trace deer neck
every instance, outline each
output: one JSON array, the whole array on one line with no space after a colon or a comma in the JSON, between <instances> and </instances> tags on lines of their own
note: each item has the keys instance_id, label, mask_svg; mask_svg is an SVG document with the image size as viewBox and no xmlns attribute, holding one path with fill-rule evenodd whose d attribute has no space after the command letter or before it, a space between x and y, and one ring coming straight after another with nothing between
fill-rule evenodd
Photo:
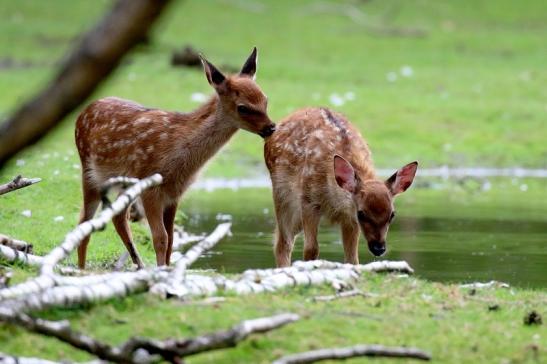
<instances>
[{"instance_id":1,"label":"deer neck","mask_svg":"<svg viewBox=\"0 0 547 364\"><path fill-rule=\"evenodd\" d=\"M181 153L188 156L185 160L185 169L192 173L196 171L219 150L222 146L226 144L238 129L225 111L217 95L215 95L204 104L197 109L183 116L187 119L183 127L177 129L174 140L185 141L178 145Z\"/></svg>"}]
</instances>

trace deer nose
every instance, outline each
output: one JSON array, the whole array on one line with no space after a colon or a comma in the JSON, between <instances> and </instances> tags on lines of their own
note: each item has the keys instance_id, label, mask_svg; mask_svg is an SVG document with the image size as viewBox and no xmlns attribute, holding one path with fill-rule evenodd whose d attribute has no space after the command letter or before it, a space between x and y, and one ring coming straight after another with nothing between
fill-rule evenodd
<instances>
[{"instance_id":1,"label":"deer nose","mask_svg":"<svg viewBox=\"0 0 547 364\"><path fill-rule=\"evenodd\" d=\"M275 130L276 128L275 124L273 122L265 127L258 133L261 137L265 138L271 136Z\"/></svg>"},{"instance_id":2,"label":"deer nose","mask_svg":"<svg viewBox=\"0 0 547 364\"><path fill-rule=\"evenodd\" d=\"M373 255L378 257L383 255L386 251L386 246L385 242L375 241L373 241L369 243L369 249Z\"/></svg>"}]
</instances>

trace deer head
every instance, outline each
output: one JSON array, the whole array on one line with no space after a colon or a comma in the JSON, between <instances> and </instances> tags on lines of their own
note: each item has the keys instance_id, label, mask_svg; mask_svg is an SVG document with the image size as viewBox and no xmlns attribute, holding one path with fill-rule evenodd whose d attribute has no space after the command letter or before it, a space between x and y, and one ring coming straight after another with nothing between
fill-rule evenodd
<instances>
[{"instance_id":1,"label":"deer head","mask_svg":"<svg viewBox=\"0 0 547 364\"><path fill-rule=\"evenodd\" d=\"M355 172L354 168L343 158L337 155L334 158L334 170L336 181L339 187L351 193L356 213L355 218L358 222L367 241L370 252L375 256L380 256L384 254L386 250L386 238L389 227L395 216L395 212L393 203L394 197L408 189L412 183L418 166L418 162L413 162L408 164L401 168L385 181L373 179L363 181Z\"/></svg>"},{"instance_id":2,"label":"deer head","mask_svg":"<svg viewBox=\"0 0 547 364\"><path fill-rule=\"evenodd\" d=\"M246 130L259 135L264 138L270 136L275 129L275 125L270 119L267 113L267 98L255 81L256 70L257 66L257 49L255 47L238 74L229 76L225 76L212 64L203 57L201 59L208 82L215 90L218 95L223 113L228 116L226 120L238 128Z\"/></svg>"}]
</instances>

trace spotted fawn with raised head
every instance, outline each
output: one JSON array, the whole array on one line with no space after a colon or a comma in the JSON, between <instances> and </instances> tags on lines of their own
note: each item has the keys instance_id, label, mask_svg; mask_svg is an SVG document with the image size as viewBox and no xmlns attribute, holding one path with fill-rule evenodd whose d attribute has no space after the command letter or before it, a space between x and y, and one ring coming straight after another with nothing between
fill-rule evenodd
<instances>
[{"instance_id":1,"label":"spotted fawn with raised head","mask_svg":"<svg viewBox=\"0 0 547 364\"><path fill-rule=\"evenodd\" d=\"M376 177L370 150L358 131L343 115L324 108L309 108L297 111L278 123L275 133L266 140L264 151L266 164L271 176L276 217L277 222L274 252L277 266L282 267L290 265L295 236L304 231L304 260L318 259L319 254L317 236L319 223L322 215L340 225L346 263L358 264L358 241L362 230L372 254L379 257L386 252L386 237L389 226L395 215L393 200L395 196L405 191L412 184L418 165L417 161L407 164L385 181Z\"/></svg>"},{"instance_id":2,"label":"spotted fawn with raised head","mask_svg":"<svg viewBox=\"0 0 547 364\"><path fill-rule=\"evenodd\" d=\"M214 65L202 58L203 65L207 80L216 92L208 101L190 113L180 113L148 108L134 102L112 97L103 98L90 104L79 116L76 123L75 138L82 165L83 205L80 222L90 220L101 202L100 185L110 177L119 176L143 178L158 172L163 176L163 184L143 193L141 199L151 232L158 265L169 264L172 249L174 220L179 199L193 181L198 171L240 128L267 137L274 131L275 126L267 115L267 98L254 80L257 62L257 51L255 47L238 75L224 76ZM114 225L135 264L143 268L142 261L134 245L128 223L128 211L113 218ZM78 248L78 262L80 268L84 268L89 239L85 239Z\"/></svg>"}]
</instances>

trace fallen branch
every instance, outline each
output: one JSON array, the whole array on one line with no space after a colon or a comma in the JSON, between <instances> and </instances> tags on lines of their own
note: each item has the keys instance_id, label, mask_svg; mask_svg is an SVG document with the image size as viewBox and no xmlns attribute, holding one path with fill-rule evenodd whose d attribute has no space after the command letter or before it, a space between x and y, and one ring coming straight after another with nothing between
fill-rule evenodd
<instances>
[{"instance_id":1,"label":"fallen branch","mask_svg":"<svg viewBox=\"0 0 547 364\"><path fill-rule=\"evenodd\" d=\"M346 298L358 296L366 297L369 296L373 296L373 295L363 292L357 289L353 289L353 290L338 292L334 295L318 296L313 297L311 301L322 302L326 302L335 300L343 298Z\"/></svg>"},{"instance_id":2,"label":"fallen branch","mask_svg":"<svg viewBox=\"0 0 547 364\"><path fill-rule=\"evenodd\" d=\"M172 250L171 261L174 262L178 261L184 255L179 251L192 243L200 241L204 239L204 235L193 235L188 233L181 227L175 226L173 237L173 245ZM124 252L117 260L112 266L114 271L120 271L123 267L129 258L129 252Z\"/></svg>"},{"instance_id":3,"label":"fallen branch","mask_svg":"<svg viewBox=\"0 0 547 364\"><path fill-rule=\"evenodd\" d=\"M119 195L117 199L111 204L110 208L105 209L95 218L82 223L75 229L67 234L63 242L44 257L44 263L41 270L41 274L52 274L54 266L68 256L72 251L78 247L82 240L93 232L98 230L102 230L112 218L122 212L145 190L154 186L161 184L163 180L161 174L155 174L139 181Z\"/></svg>"},{"instance_id":4,"label":"fallen branch","mask_svg":"<svg viewBox=\"0 0 547 364\"><path fill-rule=\"evenodd\" d=\"M8 246L0 244L0 257L6 260L11 263L15 262L26 265L37 266L42 266L44 258L43 257L27 253Z\"/></svg>"},{"instance_id":5,"label":"fallen branch","mask_svg":"<svg viewBox=\"0 0 547 364\"><path fill-rule=\"evenodd\" d=\"M56 279L58 278L53 271L54 267L76 249L83 239L95 231L100 230L116 215L123 211L145 190L154 186L159 185L162 181L162 176L158 174L153 175L153 176L143 179L125 191L113 202L109 208L103 210L98 217L80 224L72 231L67 234L63 242L44 257L42 258L40 276L15 286L6 289L0 290L0 300L13 298L24 295L36 293L55 286Z\"/></svg>"},{"instance_id":6,"label":"fallen branch","mask_svg":"<svg viewBox=\"0 0 547 364\"><path fill-rule=\"evenodd\" d=\"M61 364L61 362L57 362L38 358L22 357L10 356L6 354L0 352L0 364Z\"/></svg>"},{"instance_id":7,"label":"fallen branch","mask_svg":"<svg viewBox=\"0 0 547 364\"><path fill-rule=\"evenodd\" d=\"M213 248L224 237L231 234L230 229L232 224L228 222L218 225L213 232L199 243L190 248L176 263L175 267L171 275L176 279L183 279L186 269L191 265L205 252Z\"/></svg>"},{"instance_id":8,"label":"fallen branch","mask_svg":"<svg viewBox=\"0 0 547 364\"><path fill-rule=\"evenodd\" d=\"M274 361L273 364L297 364L312 363L325 360L344 360L350 358L366 356L371 357L409 358L427 361L431 360L431 356L427 353L421 350L415 348L395 347L388 347L380 345L356 345L356 346L341 348L323 349L285 356Z\"/></svg>"},{"instance_id":9,"label":"fallen branch","mask_svg":"<svg viewBox=\"0 0 547 364\"><path fill-rule=\"evenodd\" d=\"M231 347L235 347L239 342L245 339L250 335L256 333L264 333L284 326L299 319L299 315L288 313L273 316L243 321L228 330L216 332L200 336L192 339L178 340L169 340L161 341L138 338L130 339L127 343L122 346L122 351L128 351L133 352L138 348L144 349L150 354L157 354L168 360L197 354L202 352Z\"/></svg>"},{"instance_id":10,"label":"fallen branch","mask_svg":"<svg viewBox=\"0 0 547 364\"><path fill-rule=\"evenodd\" d=\"M0 308L0 320L23 327L30 331L55 338L72 346L96 356L101 359L119 363L150 363L159 361L158 356L170 362L174 362L183 357L192 355L207 351L236 346L240 342L252 334L267 332L281 327L299 319L298 315L287 313L274 316L243 321L227 330L215 332L190 339L169 339L162 341L154 339L137 337L131 338L123 344L115 347L72 329L68 321L49 321L41 319L35 319L25 314L15 314Z\"/></svg>"},{"instance_id":11,"label":"fallen branch","mask_svg":"<svg viewBox=\"0 0 547 364\"><path fill-rule=\"evenodd\" d=\"M13 249L27 253L32 253L33 251L33 245L21 240L15 239L5 235L1 234L0 235L0 245L3 245Z\"/></svg>"},{"instance_id":12,"label":"fallen branch","mask_svg":"<svg viewBox=\"0 0 547 364\"><path fill-rule=\"evenodd\" d=\"M41 179L39 178L25 178L20 175L17 175L11 182L4 184L0 185L0 195L2 195L13 191L22 188L32 185L41 181Z\"/></svg>"},{"instance_id":13,"label":"fallen branch","mask_svg":"<svg viewBox=\"0 0 547 364\"><path fill-rule=\"evenodd\" d=\"M178 292L186 292L186 289L182 287L184 284L186 269L192 264L206 251L213 247L224 237L230 234L231 223L222 223L216 227L214 231L200 242L195 245L190 249L175 262L176 263L174 268L165 279L151 287L151 292L162 297L179 296Z\"/></svg>"},{"instance_id":14,"label":"fallen branch","mask_svg":"<svg viewBox=\"0 0 547 364\"><path fill-rule=\"evenodd\" d=\"M510 288L510 285L506 283L493 280L485 283L477 282L466 284L462 284L458 287L463 288L479 289L492 288Z\"/></svg>"}]
</instances>

